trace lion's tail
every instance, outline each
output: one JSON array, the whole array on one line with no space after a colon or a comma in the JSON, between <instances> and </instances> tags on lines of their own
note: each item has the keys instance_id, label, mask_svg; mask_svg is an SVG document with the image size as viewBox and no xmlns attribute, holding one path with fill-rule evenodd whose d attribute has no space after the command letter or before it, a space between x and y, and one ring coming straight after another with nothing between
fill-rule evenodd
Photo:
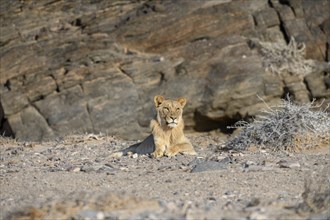
<instances>
[{"instance_id":1,"label":"lion's tail","mask_svg":"<svg viewBox=\"0 0 330 220\"><path fill-rule=\"evenodd\" d=\"M122 150L115 152L111 154L111 157L118 158L125 156L130 152L133 154L137 153L138 154L149 154L153 152L155 148L153 135L149 135L145 140L139 143L137 143L126 148Z\"/></svg>"}]
</instances>

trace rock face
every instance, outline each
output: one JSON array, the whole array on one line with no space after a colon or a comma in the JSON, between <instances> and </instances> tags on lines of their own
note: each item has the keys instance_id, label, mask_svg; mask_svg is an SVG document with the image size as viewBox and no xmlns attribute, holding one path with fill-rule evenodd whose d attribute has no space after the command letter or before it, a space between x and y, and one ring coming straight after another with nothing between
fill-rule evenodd
<instances>
[{"instance_id":1,"label":"rock face","mask_svg":"<svg viewBox=\"0 0 330 220\"><path fill-rule=\"evenodd\" d=\"M329 54L330 16L328 12L330 2L326 0L312 1L279 0L262 1L258 0L244 1L219 0L215 1L135 1L131 0L119 1L52 1L48 0L36 1L17 1L5 1L1 4L0 51L1 60L0 81L0 130L3 135L15 135L18 139L37 140L79 132L104 133L130 139L142 138L148 131L149 122L155 113L152 100L154 95L160 94L174 98L180 96L186 97L189 102L185 110L185 120L187 129L202 131L221 129L242 118L252 116L264 105L257 96L263 98L268 104L276 103L289 92L297 101L305 102L313 98L329 98ZM270 42L287 45L292 37L299 43L305 43L306 58L316 61L320 65L302 76L287 72L279 75L265 69L261 52L252 42Z\"/></svg>"}]
</instances>

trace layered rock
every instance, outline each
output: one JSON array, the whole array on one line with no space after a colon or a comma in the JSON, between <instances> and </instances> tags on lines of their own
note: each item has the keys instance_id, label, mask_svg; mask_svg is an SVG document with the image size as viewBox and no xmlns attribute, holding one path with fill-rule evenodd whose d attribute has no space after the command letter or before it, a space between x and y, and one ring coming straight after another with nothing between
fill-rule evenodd
<instances>
[{"instance_id":1,"label":"layered rock","mask_svg":"<svg viewBox=\"0 0 330 220\"><path fill-rule=\"evenodd\" d=\"M225 130L227 126L242 118L255 115L264 105L258 96L271 104L278 103L288 92L295 97L297 101L305 102L313 98L330 98L329 67L327 63L329 56L330 17L327 9L330 5L329 1L321 0L314 2L306 0L298 1L291 0L285 1L270 0L236 1L227 0L207 1L83 1L43 1L8 1L1 4L0 50L1 60L0 83L0 110L1 132L8 135L13 134L20 139L39 140L79 132L99 132L131 139L142 138L148 131L148 123L155 113L152 100L154 95L160 94L174 98L180 96L186 97L189 101L184 114L187 129L202 131L217 129ZM320 65L303 76L287 72L279 75L265 69L262 55L258 49L251 41L270 42L287 45L292 37L305 45L306 58L318 61Z\"/></svg>"}]
</instances>

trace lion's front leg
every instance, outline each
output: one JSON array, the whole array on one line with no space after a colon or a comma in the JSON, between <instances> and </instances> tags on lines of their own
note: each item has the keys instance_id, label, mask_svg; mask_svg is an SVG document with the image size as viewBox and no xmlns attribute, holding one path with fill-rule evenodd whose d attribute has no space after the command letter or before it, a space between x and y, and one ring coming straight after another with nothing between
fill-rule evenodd
<instances>
[{"instance_id":1,"label":"lion's front leg","mask_svg":"<svg viewBox=\"0 0 330 220\"><path fill-rule=\"evenodd\" d=\"M197 154L194 149L191 143L180 143L182 144L177 144L166 149L165 154L165 155L169 157L177 155L179 153L181 153L191 155L195 155Z\"/></svg>"},{"instance_id":2,"label":"lion's front leg","mask_svg":"<svg viewBox=\"0 0 330 220\"><path fill-rule=\"evenodd\" d=\"M177 155L179 152L180 154L180 147L181 143L180 145L175 145L171 147L168 148L165 153L165 156L171 157Z\"/></svg>"},{"instance_id":3,"label":"lion's front leg","mask_svg":"<svg viewBox=\"0 0 330 220\"><path fill-rule=\"evenodd\" d=\"M155 151L150 155L154 158L162 157L164 155L166 148L166 143L163 141L155 140Z\"/></svg>"}]
</instances>

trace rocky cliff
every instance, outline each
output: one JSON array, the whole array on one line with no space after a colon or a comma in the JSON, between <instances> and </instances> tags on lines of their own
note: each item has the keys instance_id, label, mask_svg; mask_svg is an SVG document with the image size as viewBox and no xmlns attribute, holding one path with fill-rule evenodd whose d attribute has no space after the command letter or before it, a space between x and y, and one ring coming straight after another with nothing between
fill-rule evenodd
<instances>
[{"instance_id":1,"label":"rocky cliff","mask_svg":"<svg viewBox=\"0 0 330 220\"><path fill-rule=\"evenodd\" d=\"M330 98L330 84L329 71L330 1L326 0L245 0L200 0L188 1L104 0L68 1L60 0L22 1L16 0L6 1L2 0L0 8L0 55L1 59L0 80L0 131L6 135L15 135L18 139L37 140L56 137L70 133L99 132L131 139L142 138L148 130L149 121L155 113L152 100L154 95L160 94L170 97L185 96L189 101L184 115L187 129L199 131L222 129L240 119L254 115L264 105L258 96L270 104L277 103L289 92L298 102L305 102L315 98Z\"/></svg>"}]
</instances>

